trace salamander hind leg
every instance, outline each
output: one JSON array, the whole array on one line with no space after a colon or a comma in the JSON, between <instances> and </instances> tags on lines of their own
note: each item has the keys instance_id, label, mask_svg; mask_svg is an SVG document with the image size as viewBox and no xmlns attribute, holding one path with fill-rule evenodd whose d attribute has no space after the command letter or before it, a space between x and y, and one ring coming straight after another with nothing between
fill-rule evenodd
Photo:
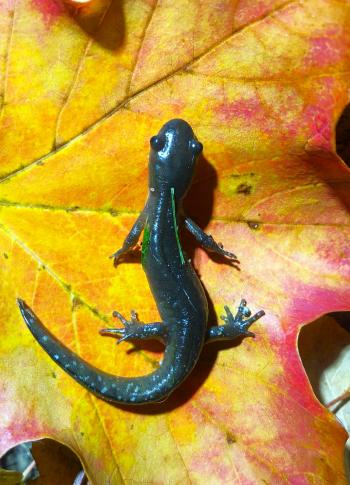
<instances>
[{"instance_id":1,"label":"salamander hind leg","mask_svg":"<svg viewBox=\"0 0 350 485\"><path fill-rule=\"evenodd\" d=\"M125 328L108 328L99 330L101 335L121 335L117 342L118 343L126 340L147 339L157 339L166 342L167 332L167 325L160 322L145 324L138 319L136 312L132 309L130 320L125 319L123 315L116 311L113 312L113 316L119 319Z\"/></svg>"},{"instance_id":2,"label":"salamander hind leg","mask_svg":"<svg viewBox=\"0 0 350 485\"><path fill-rule=\"evenodd\" d=\"M238 308L236 315L234 317L228 306L224 306L226 314L220 317L226 324L209 328L207 332L207 338L206 343L219 340L230 340L240 336L254 336L254 334L247 329L266 313L262 310L251 316L251 312L247 305L246 300L242 299Z\"/></svg>"}]
</instances>

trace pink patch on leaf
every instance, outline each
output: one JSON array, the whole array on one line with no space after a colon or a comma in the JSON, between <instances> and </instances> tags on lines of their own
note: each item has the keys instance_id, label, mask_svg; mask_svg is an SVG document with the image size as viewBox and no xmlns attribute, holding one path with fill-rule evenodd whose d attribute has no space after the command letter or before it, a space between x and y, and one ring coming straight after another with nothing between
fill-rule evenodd
<instances>
[{"instance_id":1,"label":"pink patch on leaf","mask_svg":"<svg viewBox=\"0 0 350 485\"><path fill-rule=\"evenodd\" d=\"M295 350L297 346L297 329L302 324L314 321L322 315L335 311L341 311L347 308L347 303L350 297L349 290L345 289L342 293L331 289L306 286L302 286L296 288L290 306L282 317L285 330L285 343L279 342L275 349L276 353L280 353L280 360L286 372L281 379L280 387L283 388L287 395L293 395L293 399L315 416L321 414L322 408L310 392L310 385L302 366L299 355Z\"/></svg>"},{"instance_id":2,"label":"pink patch on leaf","mask_svg":"<svg viewBox=\"0 0 350 485\"><path fill-rule=\"evenodd\" d=\"M288 322L285 322L286 326L292 328L296 325L313 321L323 315L331 312L340 311L345 311L348 307L348 302L350 298L350 291L346 288L342 291L334 290L330 288L306 287L301 285L298 289L296 286L293 292L294 296L291 301L291 305L287 310L286 315L288 315Z\"/></svg>"},{"instance_id":3,"label":"pink patch on leaf","mask_svg":"<svg viewBox=\"0 0 350 485\"><path fill-rule=\"evenodd\" d=\"M312 136L308 140L306 147L306 149L320 149L331 150L332 148L331 140L332 134L332 121L329 113L326 113L315 106L308 106L305 112L305 118L311 129Z\"/></svg>"},{"instance_id":4,"label":"pink patch on leaf","mask_svg":"<svg viewBox=\"0 0 350 485\"><path fill-rule=\"evenodd\" d=\"M32 5L41 13L44 20L45 24L50 25L54 22L66 12L63 5L60 1L56 0L32 0Z\"/></svg>"},{"instance_id":5,"label":"pink patch on leaf","mask_svg":"<svg viewBox=\"0 0 350 485\"><path fill-rule=\"evenodd\" d=\"M344 41L339 38L335 37L317 37L310 40L310 49L307 55L304 59L307 65L312 66L319 68L323 68L329 65L333 65L341 61L344 57L344 48L345 46Z\"/></svg>"},{"instance_id":6,"label":"pink patch on leaf","mask_svg":"<svg viewBox=\"0 0 350 485\"><path fill-rule=\"evenodd\" d=\"M220 120L226 123L230 122L235 118L242 118L249 122L253 122L257 117L261 117L263 111L260 103L257 98L251 98L247 100L242 99L228 103L230 102L225 102L219 105L217 109L217 113Z\"/></svg>"},{"instance_id":7,"label":"pink patch on leaf","mask_svg":"<svg viewBox=\"0 0 350 485\"><path fill-rule=\"evenodd\" d=\"M257 19L262 18L268 14L272 10L276 7L275 0L242 0L237 3L235 10L235 24L236 28L256 21Z\"/></svg>"}]
</instances>

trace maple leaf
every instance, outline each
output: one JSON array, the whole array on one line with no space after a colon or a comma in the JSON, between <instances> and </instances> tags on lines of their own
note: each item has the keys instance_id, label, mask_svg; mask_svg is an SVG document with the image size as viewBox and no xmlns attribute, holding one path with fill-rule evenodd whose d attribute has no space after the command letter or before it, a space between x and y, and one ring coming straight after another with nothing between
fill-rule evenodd
<instances>
[{"instance_id":1,"label":"maple leaf","mask_svg":"<svg viewBox=\"0 0 350 485\"><path fill-rule=\"evenodd\" d=\"M335 123L348 100L350 6L344 2L313 0L306 2L271 0L214 0L205 4L198 0L109 2L98 0L73 12L54 0L0 2L1 101L0 212L1 277L0 406L1 423L0 453L23 441L49 437L66 444L79 455L93 484L118 484L128 480L152 483L316 483L345 483L342 458L346 433L316 400L299 359L296 344L300 326L327 312L349 309L350 296L349 205L349 171L334 152ZM211 325L227 303L232 306L244 296L254 310L264 309L267 315L254 325L255 339L246 339L240 345L208 346L194 372L165 404L132 410L110 405L94 397L57 367L30 335L16 307L16 296L25 299L52 333L91 364L105 371L130 377L151 372L163 355L153 347L136 351L128 342L116 347L113 339L99 337L98 330L111 322L112 309L126 314L134 307L144 322L158 321L157 311L139 262L133 260L114 269L108 256L119 247L146 200L148 141L166 120L176 117L187 119L204 147L204 155L186 204L187 212L241 260L240 272L190 245L187 249L211 300Z\"/></svg>"}]
</instances>

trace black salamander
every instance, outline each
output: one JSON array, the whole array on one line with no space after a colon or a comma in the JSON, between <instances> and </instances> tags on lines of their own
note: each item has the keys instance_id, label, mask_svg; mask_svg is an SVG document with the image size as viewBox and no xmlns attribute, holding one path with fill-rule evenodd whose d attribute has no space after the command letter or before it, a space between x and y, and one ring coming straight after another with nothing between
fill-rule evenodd
<instances>
[{"instance_id":1,"label":"black salamander","mask_svg":"<svg viewBox=\"0 0 350 485\"><path fill-rule=\"evenodd\" d=\"M131 339L159 339L165 343L164 359L158 369L148 375L132 378L119 377L104 372L87 363L52 336L22 299L18 299L19 308L28 327L38 342L55 362L78 382L96 395L108 401L124 404L142 404L163 401L181 384L191 372L199 357L204 344L212 341L253 335L247 328L265 314L262 310L252 316L245 300L241 300L235 317L225 305L224 325L207 328L208 304L201 283L182 249L177 226L183 221L186 227L205 249L235 260L235 255L224 250L223 246L201 230L192 220L182 214L182 200L191 185L196 161L202 150L202 145L196 138L190 125L181 119L175 119L166 123L150 141L149 176L149 192L146 204L120 249L112 257L116 261L136 245L143 229L142 263L162 321L146 324L138 320L136 313L132 310L130 320L125 319L118 311L113 314L125 327L100 330L102 335L121 335L120 341Z\"/></svg>"}]
</instances>

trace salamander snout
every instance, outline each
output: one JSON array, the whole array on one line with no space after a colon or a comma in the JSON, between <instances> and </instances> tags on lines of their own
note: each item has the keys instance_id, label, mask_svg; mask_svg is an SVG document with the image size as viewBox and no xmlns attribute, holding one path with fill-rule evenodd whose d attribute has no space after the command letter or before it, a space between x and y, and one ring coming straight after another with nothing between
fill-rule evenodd
<instances>
[{"instance_id":1,"label":"salamander snout","mask_svg":"<svg viewBox=\"0 0 350 485\"><path fill-rule=\"evenodd\" d=\"M149 169L151 186L155 187L161 184L163 188L169 187L175 187L178 195L182 195L187 189L191 182L197 158L203 149L203 145L197 139L189 123L181 119L173 119L164 124L157 135L153 136L150 140L150 162Z\"/></svg>"},{"instance_id":2,"label":"salamander snout","mask_svg":"<svg viewBox=\"0 0 350 485\"><path fill-rule=\"evenodd\" d=\"M179 138L174 137L174 133L170 132L164 132L166 133L159 134L151 137L150 142L151 147L154 151L159 152L163 150L166 144L169 139L175 146L175 142L179 143ZM193 133L193 137L189 137L188 142L188 146L190 150L191 150L193 154L198 156L202 151L203 147L202 143L198 141ZM186 140L186 138L180 140L182 141Z\"/></svg>"}]
</instances>

